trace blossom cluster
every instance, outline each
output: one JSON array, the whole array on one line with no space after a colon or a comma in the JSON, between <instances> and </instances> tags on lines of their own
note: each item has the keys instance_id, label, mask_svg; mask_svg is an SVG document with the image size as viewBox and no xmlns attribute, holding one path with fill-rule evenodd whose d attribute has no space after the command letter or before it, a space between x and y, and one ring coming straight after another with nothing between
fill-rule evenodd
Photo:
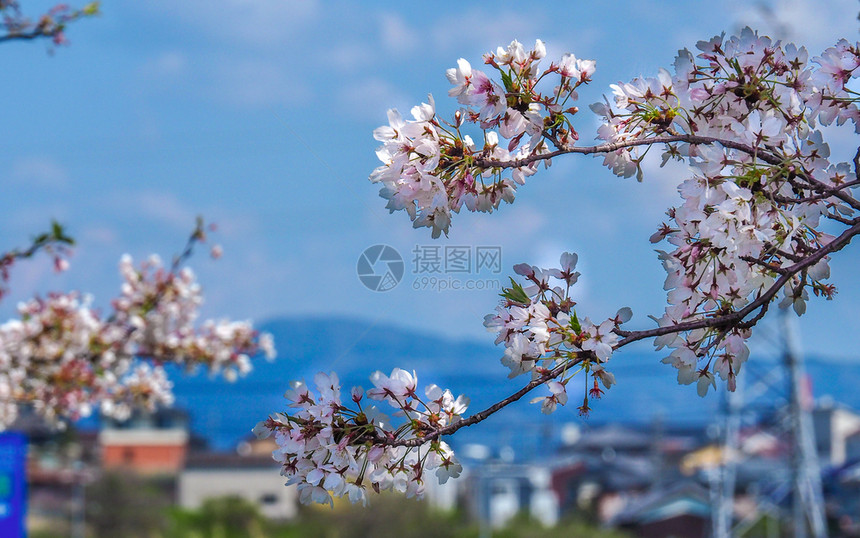
<instances>
[{"instance_id":1,"label":"blossom cluster","mask_svg":"<svg viewBox=\"0 0 860 538\"><path fill-rule=\"evenodd\" d=\"M667 145L663 160L685 160L695 173L678 187L683 203L667 211L670 219L652 238L655 243L665 239L675 250L659 253L667 273L668 307L658 323L662 327L736 313L764 295L795 264L802 262L835 238L819 229L823 217L848 224L857 206L843 185L851 179L850 164L829 162L830 149L816 125L854 121L857 128L858 109L846 85L860 64L860 51L843 40L810 63L806 49L774 42L746 28L740 36L718 37L698 43L698 56L682 49L676 59L674 75L663 69L657 76L614 86L614 107L603 103L592 108L605 118L598 135L609 143L678 133L721 141L705 145L694 138ZM672 351L664 361L677 367L679 383L696 383L702 396L720 375L733 391L736 375L750 353L744 341L750 336L749 324L718 325L663 335L654 340L657 348L669 347ZM827 255L789 278L782 287L783 306L791 305L798 314L804 313L810 292L830 298L836 289L825 281L830 275ZM631 176L642 160L628 147L607 153L604 162L619 175Z\"/></svg>"},{"instance_id":2,"label":"blossom cluster","mask_svg":"<svg viewBox=\"0 0 860 538\"><path fill-rule=\"evenodd\" d=\"M755 322L772 301L771 287L780 287L783 305L803 314L810 293L829 298L836 292L829 280L827 247L835 238L821 229L824 221L854 227L860 203L850 193L858 181L849 163L832 162L821 126L853 122L858 131L858 94L848 86L860 68L860 46L843 40L811 60L807 49L761 36L747 28L738 36L719 36L698 43L698 54L680 50L672 70L661 69L657 75L611 85L612 97L590 107L603 120L595 136L605 144L583 148L572 122L577 88L591 78L595 63L567 54L543 71L539 69L546 49L540 40L530 52L516 42L484 57L485 63L499 72L498 83L462 59L446 74L453 87L448 93L465 107L457 111L451 124L438 120L433 104L415 108L413 121L404 122L394 110L389 113L391 125L377 129L374 136L385 144L377 152L383 163L370 178L381 182L391 210L407 209L417 226L432 226L434 237L449 229L451 214L465 204L469 210L493 210L499 202L480 195L501 187L504 199L512 202L515 188L555 156L574 152L598 154L616 175L642 179L641 161L654 144L663 147L663 165L672 160L685 162L693 172L678 187L683 202L667 211L669 218L652 237L653 242L667 241L671 248L658 252L667 274L668 306L657 324L664 329L699 322L697 328L659 334L654 345L671 349L665 360L677 368L680 383L697 382L700 395L721 376L733 390L735 377L749 353L746 341ZM541 356L544 339L509 333L507 358L513 370L525 368L519 356ZM484 130L480 149L460 128L469 122ZM552 91L543 93L537 88L551 76L560 80ZM540 321L543 312L535 305L529 315ZM502 138L510 140L507 148L498 142Z\"/></svg>"},{"instance_id":3,"label":"blossom cluster","mask_svg":"<svg viewBox=\"0 0 860 538\"><path fill-rule=\"evenodd\" d=\"M388 111L389 125L374 130L374 138L384 144L376 152L383 164L371 173L370 180L383 184L379 195L388 200L389 211L406 210L415 227L430 227L434 238L448 232L451 216L464 206L471 211L492 212L503 201L512 203L517 187L538 170L538 163L528 163L507 169L487 163L503 162L547 154L552 148L570 147L579 138L569 119L576 111L577 87L590 81L595 62L578 59L569 53L543 70L539 65L546 55L544 43L538 40L533 49L527 50L517 41L484 56L484 63L499 74L500 84L462 58L446 74L452 86L448 93L461 105L450 122L439 119L432 94L428 102L412 108L412 120L406 120L394 109ZM544 88L548 83L539 84L544 78L555 80L555 85ZM470 127L476 137L466 132Z\"/></svg>"},{"instance_id":4,"label":"blossom cluster","mask_svg":"<svg viewBox=\"0 0 860 538\"><path fill-rule=\"evenodd\" d=\"M250 357L262 352L271 357L275 356L271 336L258 334L248 322L207 321L197 328L198 308L202 301L201 290L190 269L166 270L156 256L136 267L129 256L124 256L119 264L123 282L120 295L112 301L112 311L106 318L92 304L92 298L78 293L54 293L18 304L18 317L0 325L0 427L5 427L15 420L20 405L29 405L44 418L61 424L60 419L76 419L89 415L97 408L105 415L121 419L127 417L134 407L152 408L172 402L171 385L164 370L164 364L171 363L192 369L200 365L231 379L250 370Z\"/></svg>"},{"instance_id":5,"label":"blossom cluster","mask_svg":"<svg viewBox=\"0 0 860 538\"><path fill-rule=\"evenodd\" d=\"M340 382L336 374L318 373L314 378L315 392L303 382L294 382L285 395L294 411L274 414L254 427L254 433L262 439L273 435L278 446L273 455L282 466L282 474L288 478L288 484L296 484L301 502L331 503L333 497L347 496L352 502L367 502L367 487L375 491L392 490L418 497L423 495L428 472L434 472L440 484L459 475L462 468L450 447L435 436L424 441L429 433L458 422L469 402L463 395L455 399L449 390L443 390L434 384L427 386L423 397L418 394L416 374L395 367L390 376L377 371L370 377L374 387L365 392L361 387L352 387L346 404L342 401ZM401 418L399 426L373 402L384 402Z\"/></svg>"},{"instance_id":6,"label":"blossom cluster","mask_svg":"<svg viewBox=\"0 0 860 538\"><path fill-rule=\"evenodd\" d=\"M833 297L828 255L844 247L860 230L859 203L852 191L860 179L849 163L830 162L830 150L820 126L853 122L860 133L858 94L848 86L860 66L860 47L843 40L811 60L805 48L775 42L746 28L739 36L718 36L698 44L698 54L680 50L673 69L612 86L612 97L590 107L603 119L597 133L602 145L582 147L572 121L579 86L590 81L595 63L567 54L544 70L539 67L547 52L541 40L529 51L517 42L484 56L484 63L499 74L497 82L462 58L447 74L453 96L461 106L450 123L437 117L434 99L413 109L411 121L389 110L389 124L374 131L382 164L371 174L392 211L405 209L416 227L431 227L434 238L448 232L451 216L462 208L489 212L514 199L516 188L553 158L568 153L598 154L616 175L642 179L641 161L652 145L663 147L663 162L684 161L692 171L679 185L681 203L667 212L669 218L650 239L671 246L658 254L667 273L668 305L653 330L631 331L621 328L633 315L626 306L606 320L579 319L570 291L578 279L576 254L563 253L558 268L545 269L521 263L513 268L526 282L512 280L495 312L483 321L505 350L502 362L514 377L529 373L532 379L522 390L461 422L465 401L431 385L424 401L417 396L415 375L396 368L390 377L375 373L368 399L385 400L407 419L397 428L374 406L362 406L363 390L352 389L353 410L343 405L336 375L319 374L316 395L299 382L285 395L299 411L295 415L275 414L254 429L259 435L276 435L276 457L305 502L330 502L333 495L364 501L366 486L420 495L425 469L435 469L443 480L460 472L459 464L439 437L481 420L543 384L550 394L533 399L546 414L567 403L569 383L580 372L585 380L580 415L589 413L589 399L598 397L616 381L606 366L615 350L637 340L654 337L656 347L670 350L664 361L678 368L678 382L696 385L701 396L722 377L731 391L749 352L746 342L753 327L781 292L781 304L803 314L810 294ZM824 222L846 226L837 237L821 230ZM558 82L548 91L540 85L551 78ZM480 133L476 144L468 131Z\"/></svg>"},{"instance_id":7,"label":"blossom cluster","mask_svg":"<svg viewBox=\"0 0 860 538\"><path fill-rule=\"evenodd\" d=\"M600 383L608 390L615 382L614 375L604 368L620 339L615 330L632 317L632 311L626 307L619 310L614 317L594 324L588 317L580 321L575 311L575 303L570 296L571 287L576 283L580 274L574 270L579 257L572 253L562 253L559 268L544 269L522 263L514 267L515 272L525 278L528 284L524 287L511 278L512 287L504 290L503 299L494 313L485 316L484 325L490 331L497 333L496 344L504 343L505 349L502 364L509 368L511 378L530 372L534 379L547 378L545 384L550 392L550 396L534 398L533 403L541 402L541 412L548 414L554 412L558 405L564 405L568 402L567 386L577 373L584 372L585 387L582 405L578 408L581 415L588 415L590 397L599 399L603 392ZM559 285L551 286L551 279L558 281Z\"/></svg>"}]
</instances>

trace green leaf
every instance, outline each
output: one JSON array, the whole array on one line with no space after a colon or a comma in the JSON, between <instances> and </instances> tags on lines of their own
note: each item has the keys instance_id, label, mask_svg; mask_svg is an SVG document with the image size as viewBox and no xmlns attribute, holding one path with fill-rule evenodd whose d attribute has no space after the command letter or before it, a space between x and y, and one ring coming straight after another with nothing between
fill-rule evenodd
<instances>
[{"instance_id":1,"label":"green leaf","mask_svg":"<svg viewBox=\"0 0 860 538\"><path fill-rule=\"evenodd\" d=\"M570 322L571 328L578 334L582 332L582 328L575 311L574 309L573 314L573 315Z\"/></svg>"},{"instance_id":2,"label":"green leaf","mask_svg":"<svg viewBox=\"0 0 860 538\"><path fill-rule=\"evenodd\" d=\"M511 284L511 288L505 289L503 291L500 295L505 298L511 301L522 304L527 304L531 302L528 296L525 292L522 286L511 277L510 276Z\"/></svg>"},{"instance_id":3,"label":"green leaf","mask_svg":"<svg viewBox=\"0 0 860 538\"><path fill-rule=\"evenodd\" d=\"M511 77L509 73L504 71L500 71L501 77L505 88L507 92L513 91L513 85Z\"/></svg>"},{"instance_id":4,"label":"green leaf","mask_svg":"<svg viewBox=\"0 0 860 538\"><path fill-rule=\"evenodd\" d=\"M70 245L74 245L75 243L74 239L67 235L62 225L53 219L51 222L51 234L44 234L36 239L42 242L46 242L50 240Z\"/></svg>"},{"instance_id":5,"label":"green leaf","mask_svg":"<svg viewBox=\"0 0 860 538\"><path fill-rule=\"evenodd\" d=\"M99 14L100 6L100 2L96 1L88 4L83 7L82 11L84 15L90 16Z\"/></svg>"}]
</instances>

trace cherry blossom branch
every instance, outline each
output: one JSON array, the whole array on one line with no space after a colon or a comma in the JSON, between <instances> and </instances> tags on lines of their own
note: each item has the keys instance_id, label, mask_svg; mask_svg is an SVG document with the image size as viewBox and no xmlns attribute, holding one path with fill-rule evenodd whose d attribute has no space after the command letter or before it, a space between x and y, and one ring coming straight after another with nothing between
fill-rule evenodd
<instances>
[{"instance_id":1,"label":"cherry blossom branch","mask_svg":"<svg viewBox=\"0 0 860 538\"><path fill-rule=\"evenodd\" d=\"M193 254L194 247L199 243L206 241L205 222L202 216L197 216L195 228L189 236L184 247L181 252L173 257L170 271L174 273L180 269L181 264L188 260Z\"/></svg>"},{"instance_id":2,"label":"cherry blossom branch","mask_svg":"<svg viewBox=\"0 0 860 538\"><path fill-rule=\"evenodd\" d=\"M789 175L789 182L794 186L813 190L813 191L834 196L849 205L856 210L860 210L860 202L845 191L843 186L834 188L816 179L810 174L805 171L797 171ZM805 185L799 184L794 181L792 181L797 178L801 178L808 183ZM857 184L856 181L851 183Z\"/></svg>"},{"instance_id":3,"label":"cherry blossom branch","mask_svg":"<svg viewBox=\"0 0 860 538\"><path fill-rule=\"evenodd\" d=\"M0 256L1 263L7 264L13 261L32 257L39 251L45 249L49 249L56 246L63 245L74 246L74 239L67 235L61 225L54 221L51 225L51 230L37 236L32 239L32 244L23 250L19 249L14 249Z\"/></svg>"},{"instance_id":4,"label":"cherry blossom branch","mask_svg":"<svg viewBox=\"0 0 860 538\"><path fill-rule=\"evenodd\" d=\"M839 251L850 243L851 239L860 233L860 223L857 223L828 244L822 247L809 256L791 266L784 268L784 273L775 283L756 299L740 310L724 315L671 325L643 331L631 331L615 330L617 334L625 338L619 342L619 347L638 340L697 329L729 326L740 322L751 313L771 301L782 287L789 282L794 275L814 265L830 253ZM753 325L741 324L741 328L749 328Z\"/></svg>"},{"instance_id":5,"label":"cherry blossom branch","mask_svg":"<svg viewBox=\"0 0 860 538\"><path fill-rule=\"evenodd\" d=\"M173 256L168 276L157 288L155 295L147 302L151 310L157 309L165 294L180 270L182 264L188 260L193 255L194 247L206 239L205 230L205 224L202 217L198 216L195 223L195 227L187 239L185 244L179 254ZM129 337L140 328L132 324L129 324L126 330L126 337ZM107 320L112 322L116 320L116 312ZM138 356L143 355L138 352Z\"/></svg>"},{"instance_id":6,"label":"cherry blossom branch","mask_svg":"<svg viewBox=\"0 0 860 538\"><path fill-rule=\"evenodd\" d=\"M55 257L55 266L57 270L64 270L67 264L64 257L67 253L65 249L74 245L74 239L67 235L63 227L53 220L50 230L33 238L31 245L24 249L14 249L0 255L0 300L8 292L7 283L10 277L9 273L12 266L16 261L30 258L41 251L46 251Z\"/></svg>"},{"instance_id":7,"label":"cherry blossom branch","mask_svg":"<svg viewBox=\"0 0 860 538\"><path fill-rule=\"evenodd\" d=\"M781 274L785 274L788 272L787 269L781 267L771 262L762 259L749 256L741 256L740 259L747 262L751 264L758 265L767 269L767 270L775 272Z\"/></svg>"},{"instance_id":8,"label":"cherry blossom branch","mask_svg":"<svg viewBox=\"0 0 860 538\"><path fill-rule=\"evenodd\" d=\"M0 34L0 43L11 41L25 41L46 38L50 38L57 46L66 42L64 32L67 25L76 20L97 15L101 4L97 1L88 3L82 9L72 9L64 4L58 4L40 17L34 22L22 14L19 2L15 0L0 0L0 12L2 16L1 28L5 29L6 34Z\"/></svg>"},{"instance_id":9,"label":"cherry blossom branch","mask_svg":"<svg viewBox=\"0 0 860 538\"><path fill-rule=\"evenodd\" d=\"M698 145L720 144L724 147L740 151L772 165L782 164L785 160L774 154L765 152L759 147L755 147L735 141L716 137L705 137L687 134L673 134L640 139L634 139L589 146L575 146L541 154L533 154L520 159L502 160L477 157L473 160L477 166L484 168L495 168L502 169L526 167L537 162L546 161L565 154L602 154L633 147L680 142ZM810 183L803 186L820 194L810 197L795 199L775 197L776 201L783 203L801 203L818 201L834 195L855 209L860 209L860 202L843 191L860 184L860 172L854 172L859 176L856 180L832 187L816 180L807 174L792 174L803 178ZM854 160L856 168L860 155L859 148Z\"/></svg>"},{"instance_id":10,"label":"cherry blossom branch","mask_svg":"<svg viewBox=\"0 0 860 538\"><path fill-rule=\"evenodd\" d=\"M274 357L271 336L258 334L248 322L212 321L196 322L202 294L191 270L181 266L193 252L195 245L206 239L203 220L199 219L183 250L166 269L156 256L135 268L129 255L120 260L120 272L124 281L120 294L111 301L112 313L105 320L81 293L50 293L44 298L38 297L18 305L19 318L0 325L0 352L9 359L0 370L0 392L12 396L13 400L0 401L0 430L17 417L16 401L30 401L41 416L60 425L62 419L76 419L90 414L97 405L106 416L125 418L134 405L152 409L158 404L169 405L173 399L171 385L162 366L169 362L189 368L204 364L212 374L222 373L229 381L251 370L250 359L263 350L270 359ZM37 245L55 237L67 239L56 224L54 232L36 238Z\"/></svg>"},{"instance_id":11,"label":"cherry blossom branch","mask_svg":"<svg viewBox=\"0 0 860 538\"><path fill-rule=\"evenodd\" d=\"M641 331L625 331L617 328L614 332L625 337L612 348L617 350L638 340L697 329L720 327L725 328L717 338L709 344L709 348L717 345L727 333L727 329L736 326L747 329L752 327L763 317L776 294L796 274L817 263L827 255L840 250L849 244L852 238L860 233L860 222L834 240L807 257L787 268L775 268L757 259L752 259L783 275L770 288L744 308L730 314ZM511 395L481 411L459 421L441 428L425 431L423 436L406 439L391 439L381 440L378 444L389 446L415 447L422 446L443 436L450 435L463 428L482 422L512 403L517 401L536 388L556 378L585 359L595 357L592 352L573 353L577 358L562 363L536 378ZM758 309L754 317L742 324L743 319Z\"/></svg>"},{"instance_id":12,"label":"cherry blossom branch","mask_svg":"<svg viewBox=\"0 0 860 538\"><path fill-rule=\"evenodd\" d=\"M823 200L831 196L840 191L852 188L860 184L860 180L853 180L836 186L823 188L818 194L812 196L796 198L792 198L775 195L773 197L774 201L785 204L809 203ZM815 190L816 186L811 185L807 187Z\"/></svg>"},{"instance_id":13,"label":"cherry blossom branch","mask_svg":"<svg viewBox=\"0 0 860 538\"><path fill-rule=\"evenodd\" d=\"M383 440L379 444L390 446L416 447L424 445L443 436L452 434L465 427L480 423L507 406L517 401L536 388L551 380L555 379L574 366L579 365L584 359L595 356L590 352L573 353L577 358L566 361L534 379L516 392L483 410L459 421L442 428L427 431L423 437L404 439L389 439Z\"/></svg>"},{"instance_id":14,"label":"cherry blossom branch","mask_svg":"<svg viewBox=\"0 0 860 538\"><path fill-rule=\"evenodd\" d=\"M483 62L494 70L488 74L462 58L445 73L459 106L451 123L439 118L433 98L411 110L413 119L405 120L394 108L388 112L388 124L373 131L381 164L370 175L390 211L406 210L414 227L429 227L433 238L448 234L452 217L463 209L490 213L515 200L518 188L554 158L565 154L600 154L613 175L643 179L642 160L652 145L665 145L664 159L687 161L692 170L677 186L683 202L667 210L668 220L650 237L653 243L667 242L670 251L657 250L666 273L667 305L654 330L622 331L633 312L624 306L606 320L581 318L569 291L578 278L575 253L564 252L556 269L517 264L513 271L526 281L511 280L494 312L484 317L484 324L506 348L500 362L515 376L528 373L533 379L508 397L465 419L468 402L432 384L425 389L429 404L416 394L417 376L397 367L390 376L374 372L368 399L386 402L407 419L398 426L372 404L362 406L363 389L353 388L354 411L342 404L337 374L316 374L316 394L299 381L285 395L303 423L279 412L254 428L259 435L278 432L276 456L303 502L329 502L334 495L362 501L367 482L376 491L391 489L421 495L425 470L434 470L441 482L463 470L441 437L482 421L544 384L550 394L532 399L547 414L568 403L569 381L581 373L586 385L580 415L589 412L589 398L598 398L616 382L607 364L615 350L650 337L657 348L671 350L661 361L677 369L679 384L697 383L697 393L704 397L719 377L734 391L737 376L750 353L747 341L778 295L801 316L811 293L831 299L829 255L847 246L860 231L860 203L849 190L860 184L860 148L854 158L854 179L848 163L833 163L820 126L850 122L860 126L859 98L846 87L860 64L860 47L843 40L811 59L805 49L775 42L747 28L738 35L698 42L699 53L680 50L671 71L612 85L612 98L589 106L602 119L595 138L606 142L580 147L573 120L578 87L591 81L596 62L567 53L547 67L539 67L547 49L540 39L530 51L517 41L484 55ZM818 229L823 215L847 226L836 238ZM477 142L460 130L466 122L483 131Z\"/></svg>"},{"instance_id":15,"label":"cherry blossom branch","mask_svg":"<svg viewBox=\"0 0 860 538\"><path fill-rule=\"evenodd\" d=\"M802 261L803 257L786 251L782 249L776 248L772 245L766 243L765 248L766 252L771 252L781 257L785 258L794 262L798 262ZM851 222L850 225L856 224L855 222Z\"/></svg>"},{"instance_id":16,"label":"cherry blossom branch","mask_svg":"<svg viewBox=\"0 0 860 538\"><path fill-rule=\"evenodd\" d=\"M679 134L627 140L590 146L575 146L541 154L533 154L520 159L508 160L501 160L478 157L474 159L475 164L484 168L522 168L537 162L544 161L566 154L594 154L609 153L618 150L640 146L679 142L694 144L712 144L716 143L728 148L737 150L760 159L772 165L780 164L784 161L777 156L763 151L761 149L731 140L686 134Z\"/></svg>"},{"instance_id":17,"label":"cherry blossom branch","mask_svg":"<svg viewBox=\"0 0 860 538\"><path fill-rule=\"evenodd\" d=\"M852 219L845 218L838 214L833 212L826 212L822 215L827 218L846 225L851 226L860 221L860 216Z\"/></svg>"}]
</instances>

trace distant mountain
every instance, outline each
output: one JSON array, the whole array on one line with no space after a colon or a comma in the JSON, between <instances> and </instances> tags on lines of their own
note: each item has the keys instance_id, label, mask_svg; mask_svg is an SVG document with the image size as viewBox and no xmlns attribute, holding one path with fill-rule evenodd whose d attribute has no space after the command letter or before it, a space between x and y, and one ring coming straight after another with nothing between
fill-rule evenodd
<instances>
[{"instance_id":1,"label":"distant mountain","mask_svg":"<svg viewBox=\"0 0 860 538\"><path fill-rule=\"evenodd\" d=\"M310 381L317 371L337 371L346 390L355 385L370 388L369 375L378 369L388 374L395 366L416 371L421 389L431 382L471 398L470 412L475 412L503 398L528 381L525 375L509 381L506 368L499 364L502 348L493 346L490 333L485 343L458 340L389 325L338 317L280 318L260 324L260 329L273 335L279 355L275 361L255 360L253 372L234 383L201 375L191 376L173 375L177 405L190 411L193 432L208 439L213 447L227 450L249 435L252 427L270 413L287 409L282 395L294 378ZM717 419L723 391L699 399L693 386L678 386L673 368L659 363L662 354L622 350L609 363L619 383L599 401L592 402L593 411L587 421L576 413L586 384L575 378L569 387L570 402L551 416L542 415L537 405L528 405L528 400L546 391L541 388L487 421L459 432L455 443L478 442L513 445L521 451L546 450L547 442L555 442L559 425L572 421L583 427L611 422L648 424L658 417L667 424L702 424ZM860 361L854 362L811 359L806 361L816 397L826 394L851 407L860 408ZM750 370L755 378L776 363L771 359L755 359Z\"/></svg>"},{"instance_id":2,"label":"distant mountain","mask_svg":"<svg viewBox=\"0 0 860 538\"><path fill-rule=\"evenodd\" d=\"M493 385L505 382L503 368L498 364L499 351L485 344L454 340L388 325L378 324L346 318L286 318L271 320L259 325L260 330L273 334L279 357L274 361L254 360L254 369L248 376L232 383L202 375L192 376L173 375L177 405L188 409L192 416L192 427L196 433L205 436L218 448L228 448L247 435L256 422L266 418L269 413L286 409L283 395L291 380L304 379L310 382L317 371L337 371L346 390L355 385L372 386L368 378L376 370L389 372L396 367L415 369L421 387L433 383L463 392L477 385L479 394L469 394L480 404L484 392L493 395L501 393L486 386L488 380ZM487 379L482 372L488 372L492 375Z\"/></svg>"}]
</instances>

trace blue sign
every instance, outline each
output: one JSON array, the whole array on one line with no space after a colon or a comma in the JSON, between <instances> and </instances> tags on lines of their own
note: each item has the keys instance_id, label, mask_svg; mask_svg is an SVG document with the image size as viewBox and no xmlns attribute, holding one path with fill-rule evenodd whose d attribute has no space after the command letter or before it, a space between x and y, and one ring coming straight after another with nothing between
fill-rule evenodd
<instances>
[{"instance_id":1,"label":"blue sign","mask_svg":"<svg viewBox=\"0 0 860 538\"><path fill-rule=\"evenodd\" d=\"M23 434L14 432L0 433L0 537L7 538L21 538L25 536L26 491L26 467L27 439Z\"/></svg>"}]
</instances>

